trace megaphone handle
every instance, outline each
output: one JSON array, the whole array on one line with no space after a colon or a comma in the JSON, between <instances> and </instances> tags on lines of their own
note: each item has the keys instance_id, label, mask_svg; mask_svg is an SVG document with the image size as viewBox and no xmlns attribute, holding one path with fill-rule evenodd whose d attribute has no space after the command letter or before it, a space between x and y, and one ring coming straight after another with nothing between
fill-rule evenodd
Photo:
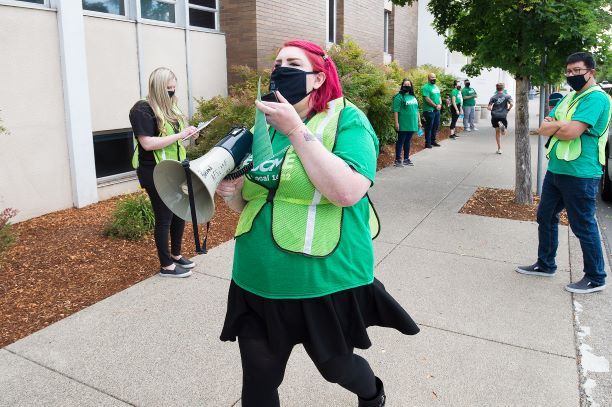
<instances>
[{"instance_id":1,"label":"megaphone handle","mask_svg":"<svg viewBox=\"0 0 612 407\"><path fill-rule=\"evenodd\" d=\"M197 220L197 216L194 198L193 190L190 167L189 161L190 160L186 159L181 163L185 171L188 194L189 201L191 212L193 233L194 237L195 245L195 250L197 254L202 254L206 253L206 249L204 245L204 252L200 246L199 235L199 230ZM207 235L208 233L208 227L207 229ZM204 242L206 244L206 238Z\"/></svg>"}]
</instances>

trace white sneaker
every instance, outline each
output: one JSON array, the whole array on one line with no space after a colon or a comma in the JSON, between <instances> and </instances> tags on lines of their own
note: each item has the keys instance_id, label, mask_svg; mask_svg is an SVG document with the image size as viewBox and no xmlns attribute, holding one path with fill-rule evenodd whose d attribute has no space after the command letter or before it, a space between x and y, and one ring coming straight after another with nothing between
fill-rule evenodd
<instances>
[{"instance_id":1,"label":"white sneaker","mask_svg":"<svg viewBox=\"0 0 612 407\"><path fill-rule=\"evenodd\" d=\"M500 149L499 148L496 152L496 154L500 154L501 155L502 154L502 150Z\"/></svg>"},{"instance_id":2,"label":"white sneaker","mask_svg":"<svg viewBox=\"0 0 612 407\"><path fill-rule=\"evenodd\" d=\"M501 132L501 134L503 137L506 133L506 128L503 123L499 123L499 127Z\"/></svg>"},{"instance_id":3,"label":"white sneaker","mask_svg":"<svg viewBox=\"0 0 612 407\"><path fill-rule=\"evenodd\" d=\"M471 132L472 130L468 128L464 130L467 132Z\"/></svg>"},{"instance_id":4,"label":"white sneaker","mask_svg":"<svg viewBox=\"0 0 612 407\"><path fill-rule=\"evenodd\" d=\"M473 129L472 127L472 131L478 131L479 129L474 127Z\"/></svg>"}]
</instances>

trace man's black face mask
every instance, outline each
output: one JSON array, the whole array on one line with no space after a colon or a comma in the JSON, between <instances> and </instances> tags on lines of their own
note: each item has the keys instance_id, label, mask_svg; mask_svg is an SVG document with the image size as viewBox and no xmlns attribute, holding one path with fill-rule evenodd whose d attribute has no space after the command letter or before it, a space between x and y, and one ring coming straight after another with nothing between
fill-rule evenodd
<instances>
[{"instance_id":1,"label":"man's black face mask","mask_svg":"<svg viewBox=\"0 0 612 407\"><path fill-rule=\"evenodd\" d=\"M306 76L310 74L315 74L319 72L308 72L295 68L278 66L271 72L270 83L270 92L279 91L281 94L290 104L295 105L312 92L312 89L309 93L306 88Z\"/></svg>"}]
</instances>

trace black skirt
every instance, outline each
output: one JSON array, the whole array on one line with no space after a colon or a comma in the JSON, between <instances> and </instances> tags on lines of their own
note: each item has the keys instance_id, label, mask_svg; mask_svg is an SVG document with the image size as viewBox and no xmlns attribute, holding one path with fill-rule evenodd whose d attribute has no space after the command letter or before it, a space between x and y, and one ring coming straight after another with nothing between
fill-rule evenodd
<instances>
[{"instance_id":1,"label":"black skirt","mask_svg":"<svg viewBox=\"0 0 612 407\"><path fill-rule=\"evenodd\" d=\"M289 348L299 343L309 343L314 351L318 360L327 360L333 356L351 353L353 348L366 349L372 345L366 330L370 325L393 328L407 335L413 335L419 332L419 328L409 315L385 289L383 284L375 279L373 283L319 297L303 299L270 299L259 296L241 288L232 280L229 291L226 317L220 339L224 341L234 341L238 338L265 340L274 353Z\"/></svg>"}]
</instances>

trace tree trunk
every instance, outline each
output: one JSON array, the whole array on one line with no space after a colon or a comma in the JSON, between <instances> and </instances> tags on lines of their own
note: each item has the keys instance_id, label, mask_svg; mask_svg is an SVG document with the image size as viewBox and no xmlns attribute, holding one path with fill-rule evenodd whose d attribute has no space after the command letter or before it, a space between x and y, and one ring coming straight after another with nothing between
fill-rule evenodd
<instances>
[{"instance_id":1,"label":"tree trunk","mask_svg":"<svg viewBox=\"0 0 612 407\"><path fill-rule=\"evenodd\" d=\"M531 171L531 166L529 134L529 120L528 99L529 79L522 77L516 77L516 105L515 128L515 151L516 155L515 170L515 201L520 204L533 204L533 199ZM544 91L542 87L540 91Z\"/></svg>"}]
</instances>

